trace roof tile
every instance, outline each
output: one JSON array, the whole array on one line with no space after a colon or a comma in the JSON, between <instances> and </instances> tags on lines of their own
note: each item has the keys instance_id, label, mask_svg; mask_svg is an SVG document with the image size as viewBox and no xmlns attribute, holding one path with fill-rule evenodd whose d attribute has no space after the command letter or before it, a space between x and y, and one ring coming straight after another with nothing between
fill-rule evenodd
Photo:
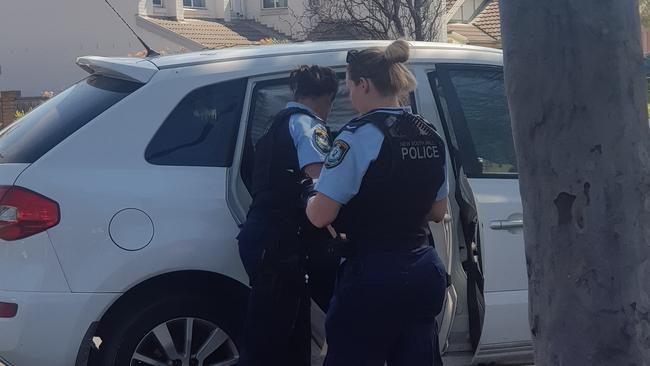
<instances>
[{"instance_id":1,"label":"roof tile","mask_svg":"<svg viewBox=\"0 0 650 366\"><path fill-rule=\"evenodd\" d=\"M483 31L490 36L500 41L501 39L500 21L499 2L498 0L492 0L471 23Z\"/></svg>"},{"instance_id":2,"label":"roof tile","mask_svg":"<svg viewBox=\"0 0 650 366\"><path fill-rule=\"evenodd\" d=\"M500 42L472 24L454 23L456 24L449 24L447 28L449 33L453 32L467 38L467 44L479 46L496 48L500 48Z\"/></svg>"},{"instance_id":3,"label":"roof tile","mask_svg":"<svg viewBox=\"0 0 650 366\"><path fill-rule=\"evenodd\" d=\"M219 19L189 19L187 18L183 21L177 21L169 18L157 17L144 17L142 18L150 22L200 44L207 48L219 48L230 47L240 45L247 45L258 44L262 39L269 38L274 38L285 39L287 38L272 29L250 20L234 20L229 22Z\"/></svg>"}]
</instances>

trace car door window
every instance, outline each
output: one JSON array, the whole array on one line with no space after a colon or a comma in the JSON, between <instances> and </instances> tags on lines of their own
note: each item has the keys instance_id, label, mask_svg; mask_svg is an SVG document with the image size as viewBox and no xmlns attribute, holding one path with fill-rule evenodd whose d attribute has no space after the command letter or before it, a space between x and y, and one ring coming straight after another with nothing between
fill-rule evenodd
<instances>
[{"instance_id":1,"label":"car door window","mask_svg":"<svg viewBox=\"0 0 650 366\"><path fill-rule=\"evenodd\" d=\"M505 92L503 73L501 67L462 65L436 65L436 71L430 74L430 81L438 99L437 101L442 110L450 132L459 143L459 156L469 178L487 177L494 178L517 178L517 165L511 129L511 124Z\"/></svg>"},{"instance_id":2,"label":"car door window","mask_svg":"<svg viewBox=\"0 0 650 366\"><path fill-rule=\"evenodd\" d=\"M256 85L253 92L251 106L251 111L249 115L249 128L253 145L255 145L265 132L272 120L273 116L285 107L288 102L293 100L288 78L283 78L269 81L261 82ZM326 122L328 127L333 131L337 131L344 125L356 116L357 114L349 100L349 94L345 84L344 75L339 75L340 82L340 86L330 114Z\"/></svg>"},{"instance_id":3,"label":"car door window","mask_svg":"<svg viewBox=\"0 0 650 366\"><path fill-rule=\"evenodd\" d=\"M253 90L249 115L247 137L246 135L241 171L242 179L249 190L252 173L253 156L255 145L268 129L274 115L284 108L289 101L293 100L288 78L282 78L257 83ZM345 74L339 74L340 86L330 114L326 123L330 130L335 133L357 115L349 99L349 94L345 84Z\"/></svg>"},{"instance_id":4,"label":"car door window","mask_svg":"<svg viewBox=\"0 0 650 366\"><path fill-rule=\"evenodd\" d=\"M243 107L247 82L247 79L237 79L203 87L193 91L186 96L171 113L156 133L145 151L145 157L147 161L156 165L230 167L232 162L237 133Z\"/></svg>"},{"instance_id":5,"label":"car door window","mask_svg":"<svg viewBox=\"0 0 650 366\"><path fill-rule=\"evenodd\" d=\"M255 145L268 129L274 115L281 111L293 97L288 78L280 78L256 83L252 93L251 103L248 121L247 134L245 138L241 169L241 176L247 188L250 188L253 160ZM326 124L334 137L342 127L358 115L349 98L349 91L345 84L345 73L337 73L340 82L339 89L328 118ZM417 113L414 94L404 100L405 107Z\"/></svg>"}]
</instances>

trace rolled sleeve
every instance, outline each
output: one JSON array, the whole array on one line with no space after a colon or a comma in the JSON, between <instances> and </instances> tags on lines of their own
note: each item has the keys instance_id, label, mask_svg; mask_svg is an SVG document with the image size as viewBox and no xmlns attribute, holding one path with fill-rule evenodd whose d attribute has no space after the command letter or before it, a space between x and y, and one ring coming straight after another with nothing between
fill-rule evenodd
<instances>
[{"instance_id":1,"label":"rolled sleeve","mask_svg":"<svg viewBox=\"0 0 650 366\"><path fill-rule=\"evenodd\" d=\"M333 145L330 154L326 159L325 165L315 189L320 193L343 205L347 204L358 192L370 164L377 159L383 140L383 135L374 125L364 125L354 133L343 131Z\"/></svg>"}]
</instances>

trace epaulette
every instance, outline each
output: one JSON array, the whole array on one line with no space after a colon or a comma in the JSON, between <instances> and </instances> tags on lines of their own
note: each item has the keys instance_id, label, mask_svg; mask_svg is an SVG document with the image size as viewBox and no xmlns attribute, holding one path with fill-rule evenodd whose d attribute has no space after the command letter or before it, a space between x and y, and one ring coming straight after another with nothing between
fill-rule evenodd
<instances>
[{"instance_id":1,"label":"epaulette","mask_svg":"<svg viewBox=\"0 0 650 366\"><path fill-rule=\"evenodd\" d=\"M343 126L340 132L346 131L351 133L355 133L357 129L367 123L367 121L360 119L362 120L356 120L356 119L352 121Z\"/></svg>"},{"instance_id":2,"label":"epaulette","mask_svg":"<svg viewBox=\"0 0 650 366\"><path fill-rule=\"evenodd\" d=\"M351 133L355 133L358 128L368 123L380 124L385 122L387 113L376 112L378 113L373 113L358 117L354 119L344 126L340 131L347 131Z\"/></svg>"}]
</instances>

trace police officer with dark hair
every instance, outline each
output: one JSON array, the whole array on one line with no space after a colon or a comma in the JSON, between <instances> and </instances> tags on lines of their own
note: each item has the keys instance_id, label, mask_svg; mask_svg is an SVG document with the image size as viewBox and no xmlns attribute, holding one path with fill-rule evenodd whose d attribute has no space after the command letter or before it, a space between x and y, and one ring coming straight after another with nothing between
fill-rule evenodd
<instances>
[{"instance_id":1,"label":"police officer with dark hair","mask_svg":"<svg viewBox=\"0 0 650 366\"><path fill-rule=\"evenodd\" d=\"M441 312L446 290L446 272L434 249L428 242L428 220L441 221L446 213L448 189L445 166L445 147L442 139L428 122L400 107L400 98L415 89L415 80L404 64L409 58L409 43L397 40L387 48L348 52L347 80L351 101L361 115L346 125L333 144L316 187L317 194L308 201L307 216L316 227L326 227L336 220L336 229L347 234L347 258L341 265L336 289L327 315L326 328L328 351L325 366L414 366L429 366L442 364L438 347L436 316Z\"/></svg>"},{"instance_id":2,"label":"police officer with dark hair","mask_svg":"<svg viewBox=\"0 0 650 366\"><path fill-rule=\"evenodd\" d=\"M308 274L306 270L306 236L316 229L306 220L304 201L301 194L304 188L303 182L318 178L325 158L330 148L330 140L324 122L328 116L339 85L335 72L329 68L316 66L302 66L290 74L290 83L295 99L276 115L265 134L258 142L255 148L252 182L252 203L245 223L238 238L241 258L250 279L251 291L244 333L244 343L239 366L310 366L311 329L310 324L310 299L308 291Z\"/></svg>"}]
</instances>

